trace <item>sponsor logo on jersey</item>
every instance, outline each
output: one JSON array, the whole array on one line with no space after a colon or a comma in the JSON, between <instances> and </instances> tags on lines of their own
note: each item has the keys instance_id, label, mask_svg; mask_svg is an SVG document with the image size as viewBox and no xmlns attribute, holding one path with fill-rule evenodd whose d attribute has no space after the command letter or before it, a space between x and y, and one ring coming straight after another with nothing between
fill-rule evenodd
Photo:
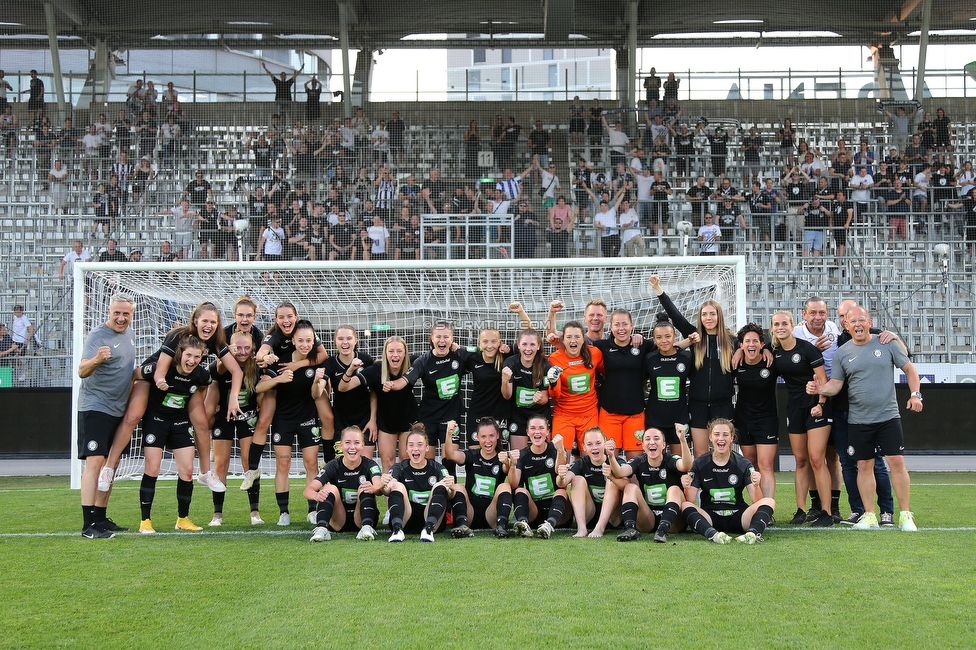
<instances>
[{"instance_id":1,"label":"sponsor logo on jersey","mask_svg":"<svg viewBox=\"0 0 976 650\"><path fill-rule=\"evenodd\" d=\"M760 370L759 374L761 378L765 379L769 377L771 373L768 369L768 368L764 368Z\"/></svg>"},{"instance_id":2,"label":"sponsor logo on jersey","mask_svg":"<svg viewBox=\"0 0 976 650\"><path fill-rule=\"evenodd\" d=\"M853 362L857 357L859 355L855 355L854 357L849 358L848 362Z\"/></svg>"},{"instance_id":3,"label":"sponsor logo on jersey","mask_svg":"<svg viewBox=\"0 0 976 650\"><path fill-rule=\"evenodd\" d=\"M796 353L791 356L791 361L795 364L800 362L801 358L800 354Z\"/></svg>"}]
</instances>

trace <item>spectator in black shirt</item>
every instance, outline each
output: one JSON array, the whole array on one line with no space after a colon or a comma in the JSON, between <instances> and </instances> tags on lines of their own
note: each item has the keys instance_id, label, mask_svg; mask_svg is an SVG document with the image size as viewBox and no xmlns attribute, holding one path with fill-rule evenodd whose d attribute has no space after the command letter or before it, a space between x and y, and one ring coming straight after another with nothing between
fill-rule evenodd
<instances>
[{"instance_id":1,"label":"spectator in black shirt","mask_svg":"<svg viewBox=\"0 0 976 650\"><path fill-rule=\"evenodd\" d=\"M389 142L391 158L395 164L402 164L404 151L404 136L406 128L398 110L393 110L391 119L387 123L386 127L389 134Z\"/></svg>"},{"instance_id":2,"label":"spectator in black shirt","mask_svg":"<svg viewBox=\"0 0 976 650\"><path fill-rule=\"evenodd\" d=\"M100 262L124 262L128 261L128 257L117 248L118 242L114 239L109 239L106 245L106 250L101 253L98 260Z\"/></svg>"},{"instance_id":3,"label":"spectator in black shirt","mask_svg":"<svg viewBox=\"0 0 976 650\"><path fill-rule=\"evenodd\" d=\"M205 180L203 171L196 171L194 180L190 181L185 188L181 196L181 200L186 199L197 209L202 209L205 205L208 199L212 201L214 197L211 184Z\"/></svg>"},{"instance_id":4,"label":"spectator in black shirt","mask_svg":"<svg viewBox=\"0 0 976 650\"><path fill-rule=\"evenodd\" d=\"M265 63L262 62L262 67L274 83L275 89L275 102L276 112L287 119L289 110L292 103L291 91L297 77L300 72L304 69L304 65L289 78L285 72L281 72L277 79L268 69Z\"/></svg>"}]
</instances>

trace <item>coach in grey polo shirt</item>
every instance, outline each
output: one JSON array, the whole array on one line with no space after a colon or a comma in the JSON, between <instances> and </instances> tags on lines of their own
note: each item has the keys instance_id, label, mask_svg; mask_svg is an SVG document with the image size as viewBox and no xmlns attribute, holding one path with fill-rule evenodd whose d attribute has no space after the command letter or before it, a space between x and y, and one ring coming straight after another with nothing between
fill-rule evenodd
<instances>
[{"instance_id":1,"label":"coach in grey polo shirt","mask_svg":"<svg viewBox=\"0 0 976 650\"><path fill-rule=\"evenodd\" d=\"M116 429L123 419L131 386L136 355L135 338L130 326L133 314L133 298L117 293L110 300L108 320L94 329L86 339L78 372L82 380L78 405L78 456L86 461L81 483L81 497L84 520L82 535L88 538L111 538L115 530L124 530L106 517L106 505L110 493L96 491L99 473L104 465Z\"/></svg>"},{"instance_id":2,"label":"coach in grey polo shirt","mask_svg":"<svg viewBox=\"0 0 976 650\"><path fill-rule=\"evenodd\" d=\"M849 390L849 420L848 453L858 464L858 489L866 511L855 525L855 529L874 529L879 527L874 508L876 485L873 469L875 449L879 445L889 464L891 479L900 507L899 527L904 531L917 531L910 507L910 479L904 463L904 440L893 380L893 368L900 368L906 376L912 395L906 407L912 412L922 412L919 374L899 345L882 344L870 331L872 320L863 308L856 306L848 311L847 318L852 340L840 347L834 355L831 379L822 387L811 381L807 387L808 394L836 395L846 382Z\"/></svg>"}]
</instances>

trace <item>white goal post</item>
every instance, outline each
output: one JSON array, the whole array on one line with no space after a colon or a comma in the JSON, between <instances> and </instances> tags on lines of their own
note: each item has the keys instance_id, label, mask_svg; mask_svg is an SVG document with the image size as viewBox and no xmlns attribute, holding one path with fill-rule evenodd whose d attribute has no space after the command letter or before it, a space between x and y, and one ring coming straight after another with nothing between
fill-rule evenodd
<instances>
[{"instance_id":1,"label":"white goal post","mask_svg":"<svg viewBox=\"0 0 976 650\"><path fill-rule=\"evenodd\" d=\"M622 306L633 313L636 331L647 333L661 307L647 279L653 272L661 275L664 288L689 320L694 321L699 304L712 297L723 305L727 325L735 330L746 322L745 264L742 256L709 257L525 259L335 262L281 262L75 263L74 271L72 358L71 488L80 488L81 461L77 459L77 402L81 381L77 374L86 335L107 318L110 295L121 292L133 295L136 302L132 325L136 338L138 363L153 353L178 318L182 323L196 305L208 301L219 306L224 324L230 323L236 298L246 294L258 304L258 325L264 332L271 326L275 305L286 300L295 304L300 317L310 319L329 351L336 326L349 324L358 332L360 349L378 359L386 338L394 333L406 339L409 353L418 354L428 349L429 330L435 320L448 320L454 324L456 342L462 346L475 346L480 328L491 327L500 330L503 340L511 345L521 327L518 318L507 309L510 303L518 300L541 330L551 300L560 299L565 305L558 323L582 318L584 306L593 298L603 299L611 310ZM141 437L138 430L133 438L132 454L121 463L117 478L141 475ZM175 472L171 461L165 461L160 476ZM274 466L264 459L261 468L268 471ZM235 457L230 472L241 471Z\"/></svg>"}]
</instances>

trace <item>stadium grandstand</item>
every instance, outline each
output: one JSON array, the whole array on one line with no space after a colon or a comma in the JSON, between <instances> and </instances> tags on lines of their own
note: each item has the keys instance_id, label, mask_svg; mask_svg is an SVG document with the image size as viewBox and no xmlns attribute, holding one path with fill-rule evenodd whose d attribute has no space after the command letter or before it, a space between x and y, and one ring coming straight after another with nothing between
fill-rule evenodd
<instances>
[{"instance_id":1,"label":"stadium grandstand","mask_svg":"<svg viewBox=\"0 0 976 650\"><path fill-rule=\"evenodd\" d=\"M334 2L312 8L305 2L202 4L122 3L100 0L11 3L4 9L0 85L0 321L22 304L35 332L4 378L18 387L67 387L71 373L71 265L75 259L150 261L228 259L342 260L376 254L394 259L441 259L699 255L713 249L698 236L707 212L723 231L715 252L746 257L747 319L765 323L773 311L819 293L834 307L843 298L855 298L904 339L922 369L940 363L938 382L976 375L976 213L972 162L976 155L976 81L959 66L927 71L926 50L935 45L973 43L976 9L962 0L855 3L826 0L812 13L783 2L711 2L707 12L637 1L548 0L539 4L502 1L481 12L464 3ZM460 58L440 101L405 92L395 100L374 101L373 54L404 49L448 49ZM802 74L775 60L764 73L734 73L736 51L773 45L802 48L848 45L871 49L870 73L818 70L814 59ZM625 244L597 218L603 192L611 203L624 191L641 219ZM655 49L728 46L721 62L695 70L680 60L656 60ZM275 212L288 241L279 253L261 236ZM920 65L896 58L900 46L918 46ZM385 247L369 233L378 224L389 230ZM488 214L510 214L502 226L485 225ZM498 74L497 84L476 73L479 63ZM246 236L235 237L234 221L250 223ZM597 53L583 64L574 54L584 48ZM522 177L520 192L505 183Z\"/></svg>"}]
</instances>

